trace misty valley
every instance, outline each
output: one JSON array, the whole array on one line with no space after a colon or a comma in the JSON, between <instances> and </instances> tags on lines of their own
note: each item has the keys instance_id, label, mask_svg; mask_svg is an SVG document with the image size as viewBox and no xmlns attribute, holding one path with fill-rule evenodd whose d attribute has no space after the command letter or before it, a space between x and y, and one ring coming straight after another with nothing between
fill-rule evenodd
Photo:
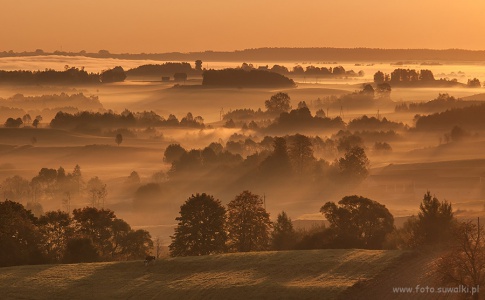
<instances>
[{"instance_id":1,"label":"misty valley","mask_svg":"<svg viewBox=\"0 0 485 300\"><path fill-rule=\"evenodd\" d=\"M361 261L378 261L381 267L397 263L411 274L420 260L437 262L438 274L454 275L447 270L461 269L452 258L459 252L446 253L444 245L458 229L465 244L485 246L474 240L476 231L480 240L481 227L474 220L485 215L485 70L480 61L469 62L442 60L364 60L320 61L313 59L276 61L256 59L252 62L224 58L162 61L155 57L113 57L109 52L95 54L29 54L13 56L0 55L0 197L1 228L4 242L0 247L0 266L138 260L152 255L158 258L196 256L238 252L258 252L258 256L240 256L241 261L256 260L271 265L281 254L264 251L325 249L345 264L359 260L350 249L368 249ZM404 268L409 249L436 247L441 253L427 252ZM357 299L353 278L345 287L344 299ZM213 263L216 269L234 263L215 255ZM167 260L167 268L175 272L181 268L178 261ZM382 270L372 269L371 276L359 268L361 278L374 278ZM471 286L481 283L474 278L462 283ZM199 262L186 258L190 269ZM403 250L398 255L382 250Z\"/></svg>"}]
</instances>

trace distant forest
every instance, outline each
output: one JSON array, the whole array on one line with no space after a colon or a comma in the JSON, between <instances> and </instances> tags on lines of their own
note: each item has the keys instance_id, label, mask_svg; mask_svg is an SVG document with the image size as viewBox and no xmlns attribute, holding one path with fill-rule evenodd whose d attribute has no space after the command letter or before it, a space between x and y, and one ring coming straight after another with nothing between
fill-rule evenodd
<instances>
[{"instance_id":1,"label":"distant forest","mask_svg":"<svg viewBox=\"0 0 485 300\"><path fill-rule=\"evenodd\" d=\"M428 49L388 49L366 48L258 48L233 51L212 51L181 53L177 52L167 53L148 53L131 54L127 53L117 54L111 53L106 50L101 50L95 53L89 53L85 51L75 52L66 52L62 51L46 52L40 49L32 52L22 52L18 53L11 51L0 52L0 57L32 56L43 55L83 56L97 58L143 59L190 61L198 59L208 61L327 61L331 60L346 61L373 61L377 60L382 61L416 60L437 61L485 61L485 51L480 51L457 49L436 50Z\"/></svg>"},{"instance_id":2,"label":"distant forest","mask_svg":"<svg viewBox=\"0 0 485 300\"><path fill-rule=\"evenodd\" d=\"M208 70L203 73L203 78L202 85L207 86L218 86L241 87L254 87L263 86L267 87L270 86L274 87L295 86L294 81L280 74L272 72L257 70L246 71L242 69L226 69L222 70Z\"/></svg>"},{"instance_id":3,"label":"distant forest","mask_svg":"<svg viewBox=\"0 0 485 300\"><path fill-rule=\"evenodd\" d=\"M122 67L118 66L104 71L100 73L89 73L82 68L70 67L66 64L64 71L58 71L51 69L47 69L43 71L32 71L20 70L10 71L0 70L0 84L10 83L33 84L44 84L48 83L63 84L96 84L103 83L120 82L126 80L126 74Z\"/></svg>"}]
</instances>

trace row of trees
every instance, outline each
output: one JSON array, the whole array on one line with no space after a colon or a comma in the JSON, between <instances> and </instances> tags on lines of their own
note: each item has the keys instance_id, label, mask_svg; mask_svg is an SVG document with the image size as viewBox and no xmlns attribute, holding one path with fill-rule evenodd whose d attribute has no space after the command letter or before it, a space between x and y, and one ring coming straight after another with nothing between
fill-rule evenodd
<instances>
[{"instance_id":1,"label":"row of trees","mask_svg":"<svg viewBox=\"0 0 485 300\"><path fill-rule=\"evenodd\" d=\"M164 156L165 162L172 164L170 175L174 178L182 177L188 179L198 173L213 169L213 176L222 176L230 169L233 176L241 176L241 180L251 180L257 177L264 182L281 179L288 180L295 176L309 184L321 182L323 178L351 183L359 183L368 176L369 161L363 148L361 138L353 139L346 136L340 138L338 144L330 145L321 140L313 140L304 135L298 134L292 136L280 137L269 137L262 141L259 146L255 142L249 143L247 139L244 146L253 148L255 152L243 159L241 155L230 153L238 150L234 147L241 144L228 142L225 149L220 143L213 143L203 149L193 149L189 151L177 144L169 145L165 151ZM315 158L313 142L317 142L319 147L336 147L338 158L331 164L322 159ZM271 151L256 151L260 147L266 147L266 142L273 147ZM326 151L324 148L318 151Z\"/></svg>"},{"instance_id":2,"label":"row of trees","mask_svg":"<svg viewBox=\"0 0 485 300\"><path fill-rule=\"evenodd\" d=\"M380 71L376 72L374 75L374 82L377 84L389 83L393 85L400 85L405 86L414 85L412 86L421 85L425 85L454 86L458 85L465 86L464 84L461 84L455 79L450 80L442 78L438 80L436 80L431 70L426 69L422 70L406 69L399 68L394 70L391 74L386 74ZM472 88L481 87L481 83L477 78L473 78L468 80L466 86Z\"/></svg>"},{"instance_id":3,"label":"row of trees","mask_svg":"<svg viewBox=\"0 0 485 300\"><path fill-rule=\"evenodd\" d=\"M44 84L48 83L57 84L95 84L122 81L127 77L122 67L118 66L112 69L109 69L100 73L89 73L82 68L70 67L66 65L64 71L58 71L50 69L46 69L45 71L24 71L26 70L8 71L0 70L0 83L11 83L34 84Z\"/></svg>"},{"instance_id":4,"label":"row of trees","mask_svg":"<svg viewBox=\"0 0 485 300\"><path fill-rule=\"evenodd\" d=\"M204 71L202 85L207 86L218 86L241 87L291 87L295 85L294 81L280 74L259 70L244 71L243 69L225 69L221 70L208 70Z\"/></svg>"},{"instance_id":5,"label":"row of trees","mask_svg":"<svg viewBox=\"0 0 485 300\"><path fill-rule=\"evenodd\" d=\"M267 250L269 248L271 223L268 214L263 206L263 198L248 191L244 191L228 204L227 211L222 205L220 201L205 193L193 195L181 206L180 217L175 218L179 222L169 247L171 256L206 255L230 251L235 252L243 252Z\"/></svg>"},{"instance_id":6,"label":"row of trees","mask_svg":"<svg viewBox=\"0 0 485 300\"><path fill-rule=\"evenodd\" d=\"M66 211L70 211L71 201L74 199L83 199L93 207L100 208L104 206L108 193L106 184L96 176L91 178L86 183L82 175L80 166L76 165L71 173L67 173L63 167L59 167L58 169L42 168L37 175L33 177L30 181L22 177L17 175L6 178L1 184L2 191L5 198L22 203L26 203L26 207L30 210L37 216L43 215L43 211L41 203L49 201L61 201Z\"/></svg>"},{"instance_id":7,"label":"row of trees","mask_svg":"<svg viewBox=\"0 0 485 300\"><path fill-rule=\"evenodd\" d=\"M152 111L132 112L125 109L122 113L118 114L111 111L103 113L85 111L73 114L61 112L57 113L50 123L50 127L59 129L78 130L88 130L106 128L121 128L144 127L180 127L203 128L205 127L203 118L199 116L194 117L190 112L179 121L175 115L170 114L167 119L159 115Z\"/></svg>"},{"instance_id":8,"label":"row of trees","mask_svg":"<svg viewBox=\"0 0 485 300\"><path fill-rule=\"evenodd\" d=\"M4 126L8 128L18 128L22 125L24 124L24 126L27 125L31 124L33 127L37 128L40 122L43 119L41 115L37 115L33 121L32 120L32 116L31 118L30 114L26 114L21 118L16 118L18 119L10 118L9 118L5 121Z\"/></svg>"},{"instance_id":9,"label":"row of trees","mask_svg":"<svg viewBox=\"0 0 485 300\"><path fill-rule=\"evenodd\" d=\"M291 221L285 212L280 213L274 223L270 222L269 215L264 208L264 198L245 190L238 195L225 207L211 195L201 194L192 195L181 207L180 216L176 218L178 222L170 247L171 256L206 255L227 252L243 252L269 250L336 248L380 249L387 248L414 248L441 243L450 238L456 223L449 202L441 202L429 192L426 193L420 206L420 211L417 217L412 217L402 229L395 229L393 216L383 204L361 196L346 196L337 203L327 202L319 209L330 225L313 232L296 232Z\"/></svg>"},{"instance_id":10,"label":"row of trees","mask_svg":"<svg viewBox=\"0 0 485 300\"><path fill-rule=\"evenodd\" d=\"M8 266L28 264L57 263L71 263L139 259L147 255L153 246L150 234L144 230L133 230L124 220L117 218L113 211L91 207L73 210L72 216L65 212L59 211L50 211L39 217L35 217L30 210L25 209L20 203L7 200L0 203L0 266Z\"/></svg>"},{"instance_id":11,"label":"row of trees","mask_svg":"<svg viewBox=\"0 0 485 300\"><path fill-rule=\"evenodd\" d=\"M305 101L299 102L296 108L292 109L291 103L291 99L287 93L279 92L264 102L266 110L238 109L229 112L222 117L226 122L225 127L232 127L240 126L244 129L249 129L269 132L294 130L296 131L318 129L342 129L347 126L340 116L333 118L329 118L323 109L318 109L313 116ZM334 108L338 103L338 108L342 110L342 106L355 108L372 106L375 102L384 98L388 100L391 89L388 83L382 83L376 90L370 85L365 85L362 90L336 99L327 101L321 105ZM381 130L404 129L404 125L401 123L392 122L386 119L380 119L364 116L361 118L353 120L348 124L353 130Z\"/></svg>"},{"instance_id":12,"label":"row of trees","mask_svg":"<svg viewBox=\"0 0 485 300\"><path fill-rule=\"evenodd\" d=\"M364 76L364 72L360 70L357 74L354 70L345 70L345 68L341 66L331 67L319 67L311 65L306 67L305 69L299 65L295 66L290 70L284 66L280 65L274 65L270 68L266 66L259 67L259 70L266 70L284 75L316 76L341 78L344 77L360 77ZM245 71L256 70L252 64L243 63L240 68Z\"/></svg>"}]
</instances>

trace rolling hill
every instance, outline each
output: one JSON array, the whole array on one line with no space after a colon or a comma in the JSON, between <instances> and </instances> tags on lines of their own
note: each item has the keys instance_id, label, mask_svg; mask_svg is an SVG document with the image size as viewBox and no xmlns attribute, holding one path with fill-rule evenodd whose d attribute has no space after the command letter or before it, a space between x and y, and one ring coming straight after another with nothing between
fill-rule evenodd
<instances>
[{"instance_id":1,"label":"rolling hill","mask_svg":"<svg viewBox=\"0 0 485 300\"><path fill-rule=\"evenodd\" d=\"M145 266L142 261L53 265L23 266L0 268L0 293L2 299L337 299L342 292L360 282L367 282L407 256L405 251L349 250L314 250L226 254L209 256L159 259L154 265Z\"/></svg>"}]
</instances>

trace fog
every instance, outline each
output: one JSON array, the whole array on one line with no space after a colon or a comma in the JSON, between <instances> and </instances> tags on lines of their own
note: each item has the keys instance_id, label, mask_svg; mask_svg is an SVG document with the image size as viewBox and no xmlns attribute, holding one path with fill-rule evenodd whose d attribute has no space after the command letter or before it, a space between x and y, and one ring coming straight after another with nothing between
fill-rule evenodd
<instances>
[{"instance_id":1,"label":"fog","mask_svg":"<svg viewBox=\"0 0 485 300\"><path fill-rule=\"evenodd\" d=\"M485 166L485 131L481 128L463 128L467 134L461 140L450 140L446 136L456 124L450 123L446 130L415 130L415 112L395 112L394 107L400 102L429 101L444 93L460 98L482 93L483 89L461 88L393 88L389 102L368 107L358 108L343 106L339 109L320 107L331 118L339 117L346 123L365 115L404 124L391 135L363 133L364 129L351 132L362 136L364 149L370 161L370 173L361 183L353 184L333 180L330 166L344 154L335 150L319 150L313 145L315 160L322 160L323 175L298 174L271 181L272 173L260 174L261 163L273 150L271 144L263 146L264 136L303 134L313 138L338 142L340 128L327 128L279 129L273 132L269 131L225 127L224 114L240 109L265 110L265 101L278 92L287 93L291 98L291 106L295 109L304 100L313 116L318 109L317 100L336 98L360 90L363 82L372 82L375 71L391 72L395 68L430 68L438 79L442 73L451 79L456 78L462 82L474 77L485 78L482 66L457 64L423 66L416 64L395 66L388 63L357 62L353 64L342 64L346 70L365 71L365 76L354 79L340 79L296 78L296 88L200 88L201 78L196 76L187 80L183 85L192 87L174 87L174 82L161 82L159 78L133 79L128 77L124 82L91 86L42 86L0 85L0 106L18 110L0 111L2 124L7 117L20 118L28 112L33 118L39 113L43 117L36 129L28 122L21 128L0 128L0 182L15 175L31 180L43 168L57 169L62 166L69 173L77 165L81 166L84 182L97 175L108 186L108 194L105 205L136 227L145 228L168 243L180 206L190 195L203 192L212 194L226 205L237 194L246 189L265 197L265 205L272 218L284 209L294 220L321 220L320 207L327 201L336 201L346 195L363 195L386 205L395 216L409 216L416 213L423 194L428 190L439 197L449 200L460 213L472 215L483 211ZM172 113L180 120L190 113L203 118L204 128L135 126L129 128L105 126L94 133L79 129L71 130L51 128L50 122L63 107L70 107L73 114L81 111L122 113L126 109L132 112L152 111L167 120ZM42 56L30 58L0 58L0 70L41 70L48 68L62 70L64 65L84 67L90 72L96 72L120 65L126 69L149 63L162 63L153 61L137 61L75 57ZM174 172L172 164L164 160L164 152L169 144L179 144L187 151L207 148L212 143L219 143L233 155L221 163ZM68 96L81 93L87 98L94 97L100 102L97 107L60 98L59 103L47 102L35 106L12 102L11 98L17 94L33 97L37 104L42 95L60 95L62 92ZM47 197L39 202L45 211L65 208L59 198ZM247 138L255 142L237 153L229 149L227 142L241 140L241 146ZM151 194L137 194L137 190L150 183L156 183L161 188ZM203 62L210 68L236 67L243 63ZM382 154L373 148L376 142L387 142L393 150ZM71 208L83 207L89 203L85 196L72 199ZM288 67L308 64L326 66L337 66L313 62L279 63ZM133 171L138 173L141 181L129 186L127 179ZM118 146L115 142L115 134L123 131L123 140ZM257 122L273 122L277 116L263 117ZM20 199L25 205L33 196L26 196ZM272 65L278 63L259 63L254 65ZM389 131L383 128L376 131Z\"/></svg>"}]
</instances>

